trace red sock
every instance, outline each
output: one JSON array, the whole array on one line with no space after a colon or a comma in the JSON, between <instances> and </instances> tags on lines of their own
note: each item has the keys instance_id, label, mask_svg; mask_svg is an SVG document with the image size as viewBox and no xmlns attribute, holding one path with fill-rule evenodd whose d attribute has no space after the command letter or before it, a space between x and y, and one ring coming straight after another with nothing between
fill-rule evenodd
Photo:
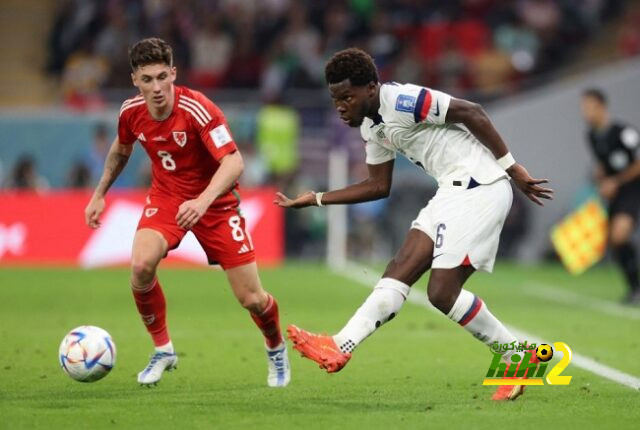
<instances>
[{"instance_id":1,"label":"red sock","mask_svg":"<svg viewBox=\"0 0 640 430\"><path fill-rule=\"evenodd\" d=\"M143 291L133 290L133 294L136 305L143 321L147 329L151 336L155 346L161 346L167 344L170 340L166 322L166 304L163 292L157 277L148 288Z\"/></svg>"},{"instance_id":2,"label":"red sock","mask_svg":"<svg viewBox=\"0 0 640 430\"><path fill-rule=\"evenodd\" d=\"M278 306L276 301L270 294L267 305L260 315L250 313L251 317L262 332L265 338L267 346L270 348L274 348L282 342L282 337L280 329Z\"/></svg>"}]
</instances>

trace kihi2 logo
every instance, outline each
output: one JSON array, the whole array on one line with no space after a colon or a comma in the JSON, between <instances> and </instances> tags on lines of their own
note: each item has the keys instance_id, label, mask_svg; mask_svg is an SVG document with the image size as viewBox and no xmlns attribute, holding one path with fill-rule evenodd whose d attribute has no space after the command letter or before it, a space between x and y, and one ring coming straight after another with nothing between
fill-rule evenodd
<instances>
[{"instance_id":1,"label":"kihi2 logo","mask_svg":"<svg viewBox=\"0 0 640 430\"><path fill-rule=\"evenodd\" d=\"M572 376L561 375L572 359L572 352L568 345L563 342L555 342L552 347L547 344L542 344L535 348L535 344L529 345L522 349L518 348L510 357L511 364L502 361L503 355L499 353L492 347L494 356L482 385L544 385L543 381L545 378L548 385L569 385ZM550 369L549 374L544 378L548 365L548 361L554 356L554 349L563 353L562 359ZM532 360L532 351L534 347L536 359ZM516 351L524 351L524 356L519 355ZM515 349L505 347L504 349ZM514 379L516 378L527 378L525 379Z\"/></svg>"}]
</instances>

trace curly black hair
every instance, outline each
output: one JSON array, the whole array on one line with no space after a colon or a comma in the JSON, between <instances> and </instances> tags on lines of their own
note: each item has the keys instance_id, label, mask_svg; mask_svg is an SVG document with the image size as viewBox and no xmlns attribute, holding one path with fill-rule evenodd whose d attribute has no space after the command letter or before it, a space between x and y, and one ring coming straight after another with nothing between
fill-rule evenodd
<instances>
[{"instance_id":1,"label":"curly black hair","mask_svg":"<svg viewBox=\"0 0 640 430\"><path fill-rule=\"evenodd\" d=\"M334 84L349 79L351 84L355 86L364 86L371 82L378 83L379 81L377 69L371 56L363 50L356 48L350 48L340 51L334 54L327 63L325 69L325 77L328 84Z\"/></svg>"},{"instance_id":2,"label":"curly black hair","mask_svg":"<svg viewBox=\"0 0 640 430\"><path fill-rule=\"evenodd\" d=\"M146 65L163 63L169 66L173 66L173 57L171 45L159 38L146 38L135 43L129 50L129 60L131 68L134 72L139 67L146 66Z\"/></svg>"}]
</instances>

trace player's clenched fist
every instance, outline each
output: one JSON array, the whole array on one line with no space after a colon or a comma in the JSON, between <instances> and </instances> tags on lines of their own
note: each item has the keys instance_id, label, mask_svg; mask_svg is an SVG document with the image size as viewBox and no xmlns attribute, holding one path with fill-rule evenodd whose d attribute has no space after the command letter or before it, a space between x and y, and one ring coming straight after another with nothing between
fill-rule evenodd
<instances>
[{"instance_id":1,"label":"player's clenched fist","mask_svg":"<svg viewBox=\"0 0 640 430\"><path fill-rule=\"evenodd\" d=\"M180 205L176 217L176 221L178 226L187 230L193 227L200 219L208 209L209 203L197 199L186 201Z\"/></svg>"},{"instance_id":2,"label":"player's clenched fist","mask_svg":"<svg viewBox=\"0 0 640 430\"><path fill-rule=\"evenodd\" d=\"M99 218L105 208L105 202L104 198L97 198L93 197L90 201L85 209L85 221L88 226L92 228L98 228L101 224Z\"/></svg>"}]
</instances>

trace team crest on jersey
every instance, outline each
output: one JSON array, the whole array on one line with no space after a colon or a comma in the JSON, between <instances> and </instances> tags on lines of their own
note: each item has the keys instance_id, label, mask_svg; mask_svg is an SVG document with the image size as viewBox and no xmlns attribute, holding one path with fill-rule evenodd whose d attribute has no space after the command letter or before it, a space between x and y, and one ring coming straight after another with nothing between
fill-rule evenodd
<instances>
[{"instance_id":1,"label":"team crest on jersey","mask_svg":"<svg viewBox=\"0 0 640 430\"><path fill-rule=\"evenodd\" d=\"M410 95L400 94L397 99L395 109L397 111L413 113L415 109L416 98Z\"/></svg>"},{"instance_id":2,"label":"team crest on jersey","mask_svg":"<svg viewBox=\"0 0 640 430\"><path fill-rule=\"evenodd\" d=\"M181 147L184 147L187 142L187 136L186 132L182 131L174 131L173 133L172 131L174 141Z\"/></svg>"},{"instance_id":3,"label":"team crest on jersey","mask_svg":"<svg viewBox=\"0 0 640 430\"><path fill-rule=\"evenodd\" d=\"M148 208L146 209L145 210L145 216L148 218L154 215L158 212L158 208Z\"/></svg>"}]
</instances>

